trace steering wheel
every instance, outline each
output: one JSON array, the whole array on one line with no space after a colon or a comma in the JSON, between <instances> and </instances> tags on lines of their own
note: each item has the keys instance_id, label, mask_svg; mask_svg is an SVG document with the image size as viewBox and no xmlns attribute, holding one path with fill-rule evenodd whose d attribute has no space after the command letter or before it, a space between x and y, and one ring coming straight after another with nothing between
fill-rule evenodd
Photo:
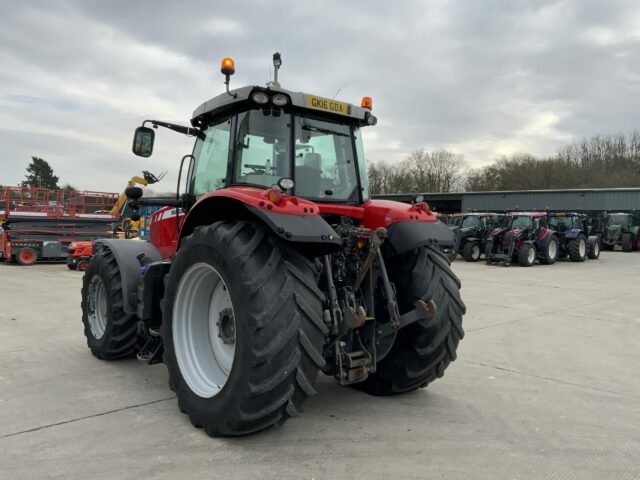
<instances>
[{"instance_id":1,"label":"steering wheel","mask_svg":"<svg viewBox=\"0 0 640 480\"><path fill-rule=\"evenodd\" d=\"M256 174L263 175L266 173L266 169L265 165L250 164L246 164L242 166L245 167L252 169L254 171L251 173Z\"/></svg>"}]
</instances>

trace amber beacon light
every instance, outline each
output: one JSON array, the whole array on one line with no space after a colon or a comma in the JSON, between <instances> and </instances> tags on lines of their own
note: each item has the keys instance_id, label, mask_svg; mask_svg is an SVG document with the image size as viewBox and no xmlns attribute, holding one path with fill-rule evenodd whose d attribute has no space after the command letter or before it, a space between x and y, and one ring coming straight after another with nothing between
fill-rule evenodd
<instances>
[{"instance_id":1,"label":"amber beacon light","mask_svg":"<svg viewBox=\"0 0 640 480\"><path fill-rule=\"evenodd\" d=\"M232 58L226 57L228 58L224 58L221 62L221 73L227 76L233 75L235 72L235 66L234 61Z\"/></svg>"},{"instance_id":2,"label":"amber beacon light","mask_svg":"<svg viewBox=\"0 0 640 480\"><path fill-rule=\"evenodd\" d=\"M371 110L372 110L372 98L367 96L365 96L364 98L363 96L361 103L361 107L364 108Z\"/></svg>"}]
</instances>

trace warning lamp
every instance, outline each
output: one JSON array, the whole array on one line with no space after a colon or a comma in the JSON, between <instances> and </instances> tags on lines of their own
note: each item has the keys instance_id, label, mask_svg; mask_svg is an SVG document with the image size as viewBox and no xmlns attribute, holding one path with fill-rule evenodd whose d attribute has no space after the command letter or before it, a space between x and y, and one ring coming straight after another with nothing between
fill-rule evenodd
<instances>
[{"instance_id":1,"label":"warning lamp","mask_svg":"<svg viewBox=\"0 0 640 480\"><path fill-rule=\"evenodd\" d=\"M234 74L235 72L235 65L233 59L232 59L228 57L222 60L221 65L221 73L228 77L229 76Z\"/></svg>"},{"instance_id":2,"label":"warning lamp","mask_svg":"<svg viewBox=\"0 0 640 480\"><path fill-rule=\"evenodd\" d=\"M221 73L225 76L225 80L226 92L235 99L238 95L234 92L233 94L229 92L229 88L230 76L235 73L235 65L233 59L226 57L221 62Z\"/></svg>"},{"instance_id":3,"label":"warning lamp","mask_svg":"<svg viewBox=\"0 0 640 480\"><path fill-rule=\"evenodd\" d=\"M280 190L275 188L270 188L266 193L267 199L274 204L277 205L282 201L282 194Z\"/></svg>"},{"instance_id":4,"label":"warning lamp","mask_svg":"<svg viewBox=\"0 0 640 480\"><path fill-rule=\"evenodd\" d=\"M367 96L366 96L362 98L361 105L362 108L365 108L369 110L372 110L372 98Z\"/></svg>"}]
</instances>

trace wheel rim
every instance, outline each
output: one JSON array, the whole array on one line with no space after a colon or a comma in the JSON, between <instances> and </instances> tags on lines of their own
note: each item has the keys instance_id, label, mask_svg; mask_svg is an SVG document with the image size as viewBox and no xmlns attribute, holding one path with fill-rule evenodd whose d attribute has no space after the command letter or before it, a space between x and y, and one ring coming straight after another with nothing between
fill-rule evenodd
<instances>
[{"instance_id":1,"label":"wheel rim","mask_svg":"<svg viewBox=\"0 0 640 480\"><path fill-rule=\"evenodd\" d=\"M108 303L105 284L100 276L97 275L92 278L89 288L89 306L88 321L91 332L96 339L101 339L104 335L108 318Z\"/></svg>"},{"instance_id":2,"label":"wheel rim","mask_svg":"<svg viewBox=\"0 0 640 480\"><path fill-rule=\"evenodd\" d=\"M33 259L33 253L29 250L23 250L21 251L20 252L20 256L21 260L25 263L30 263Z\"/></svg>"},{"instance_id":3,"label":"wheel rim","mask_svg":"<svg viewBox=\"0 0 640 480\"><path fill-rule=\"evenodd\" d=\"M87 262L80 262L80 264L78 266L79 270L84 271L87 269Z\"/></svg>"},{"instance_id":4,"label":"wheel rim","mask_svg":"<svg viewBox=\"0 0 640 480\"><path fill-rule=\"evenodd\" d=\"M557 254L557 244L555 240L551 241L550 241L548 249L548 255L549 259L555 259L555 258Z\"/></svg>"},{"instance_id":5,"label":"wheel rim","mask_svg":"<svg viewBox=\"0 0 640 480\"><path fill-rule=\"evenodd\" d=\"M529 264L532 264L535 260L535 252L533 248L530 248L528 254L527 259Z\"/></svg>"},{"instance_id":6,"label":"wheel rim","mask_svg":"<svg viewBox=\"0 0 640 480\"><path fill-rule=\"evenodd\" d=\"M581 238L579 242L579 253L580 257L584 257L586 254L586 244L585 240Z\"/></svg>"},{"instance_id":7,"label":"wheel rim","mask_svg":"<svg viewBox=\"0 0 640 480\"><path fill-rule=\"evenodd\" d=\"M472 258L475 260L479 259L480 255L480 249L479 245L474 245L472 248Z\"/></svg>"},{"instance_id":8,"label":"wheel rim","mask_svg":"<svg viewBox=\"0 0 640 480\"><path fill-rule=\"evenodd\" d=\"M594 255L597 257L599 254L599 243L596 241L593 246Z\"/></svg>"},{"instance_id":9,"label":"wheel rim","mask_svg":"<svg viewBox=\"0 0 640 480\"><path fill-rule=\"evenodd\" d=\"M205 263L197 263L188 268L181 279L177 291L173 308L173 343L179 368L184 379L193 392L202 398L211 398L218 394L227 382L235 358L236 333L234 310L230 295L224 280L215 268Z\"/></svg>"}]
</instances>

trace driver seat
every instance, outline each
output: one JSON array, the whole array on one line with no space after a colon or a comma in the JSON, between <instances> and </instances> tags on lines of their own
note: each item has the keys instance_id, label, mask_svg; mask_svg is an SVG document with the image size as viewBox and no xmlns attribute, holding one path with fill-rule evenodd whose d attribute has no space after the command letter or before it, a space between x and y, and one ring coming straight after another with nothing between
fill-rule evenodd
<instances>
[{"instance_id":1,"label":"driver seat","mask_svg":"<svg viewBox=\"0 0 640 480\"><path fill-rule=\"evenodd\" d=\"M296 166L295 176L296 192L297 195L307 195L313 197L319 197L321 194L321 177L322 173L321 164L321 155L313 152L307 152L304 157L303 165Z\"/></svg>"}]
</instances>

